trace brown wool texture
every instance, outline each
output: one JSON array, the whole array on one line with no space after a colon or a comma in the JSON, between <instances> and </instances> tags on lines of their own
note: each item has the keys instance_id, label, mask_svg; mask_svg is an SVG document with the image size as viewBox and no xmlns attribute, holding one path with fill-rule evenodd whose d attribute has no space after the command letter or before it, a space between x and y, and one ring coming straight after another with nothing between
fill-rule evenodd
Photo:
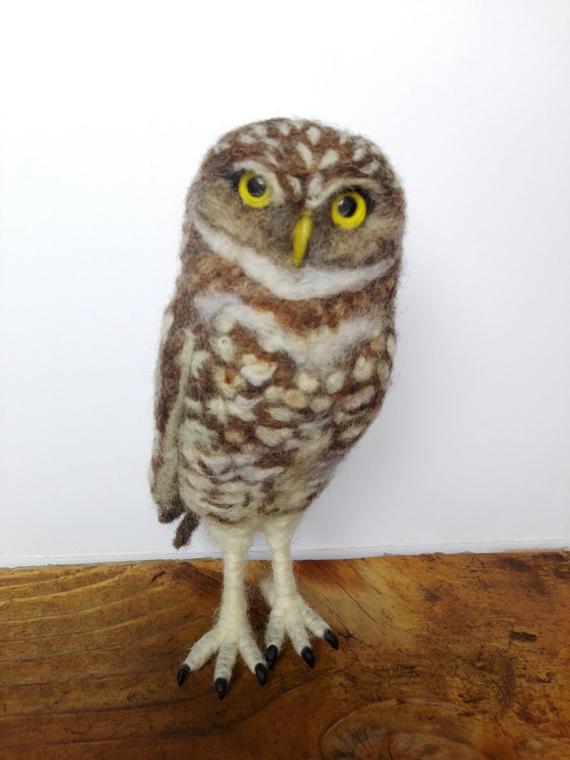
<instances>
[{"instance_id":1,"label":"brown wool texture","mask_svg":"<svg viewBox=\"0 0 570 760\"><path fill-rule=\"evenodd\" d=\"M260 516L303 512L329 482L336 466L366 431L381 407L390 380L395 346L394 310L399 274L406 205L402 188L384 153L370 140L309 120L272 119L243 126L226 134L209 150L187 194L180 255L181 265L173 296L165 312L156 373L155 402L155 438L151 466L151 489L161 523L180 519L174 541L176 549L187 544L203 515L223 524L240 524ZM367 197L367 216L356 229L341 229L331 221L331 203L344 190L359 190ZM235 178L248 169L263 177L272 189L272 202L263 209L249 207L239 196ZM299 217L310 211L314 225L304 262L295 270L291 255L293 230Z\"/></svg>"}]
</instances>

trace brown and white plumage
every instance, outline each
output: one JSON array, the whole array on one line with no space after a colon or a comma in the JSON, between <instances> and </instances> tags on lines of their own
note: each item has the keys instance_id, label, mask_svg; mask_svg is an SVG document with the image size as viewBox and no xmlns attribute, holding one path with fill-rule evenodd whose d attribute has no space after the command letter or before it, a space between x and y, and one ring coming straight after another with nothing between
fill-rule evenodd
<instances>
[{"instance_id":1,"label":"brown and white plumage","mask_svg":"<svg viewBox=\"0 0 570 760\"><path fill-rule=\"evenodd\" d=\"M181 517L174 545L185 544L202 516L239 577L253 532L264 529L274 552L274 587L267 583L264 592L273 609L265 641L273 655L287 632L300 654L308 650L307 629L321 636L329 627L300 600L293 583L288 554L289 541L300 515L327 484L338 462L362 435L379 410L388 385L395 345L394 309L404 217L404 194L386 158L372 142L314 122L277 119L244 126L224 136L208 153L188 194L181 252L182 266L174 296L165 313L157 374L156 403L156 436L152 462L152 490L163 522ZM185 663L193 670L217 649L216 683L228 682L237 648L262 681L263 661L249 631L239 589L229 591L235 578L226 574L222 609L208 646L195 645ZM340 229L331 222L331 200L346 190L366 198L366 220L355 229ZM236 184L245 171L263 178L272 200L265 208L251 208L240 199ZM310 237L300 267L291 258L292 238L299 218L310 219ZM231 608L234 623L238 616L247 644L228 645L224 613Z\"/></svg>"}]
</instances>

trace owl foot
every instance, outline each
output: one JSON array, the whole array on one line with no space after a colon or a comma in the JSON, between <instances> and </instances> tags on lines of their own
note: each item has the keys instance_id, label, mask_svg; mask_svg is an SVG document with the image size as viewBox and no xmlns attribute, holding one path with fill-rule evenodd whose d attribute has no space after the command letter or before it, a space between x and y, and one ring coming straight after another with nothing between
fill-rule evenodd
<instances>
[{"instance_id":1,"label":"owl foot","mask_svg":"<svg viewBox=\"0 0 570 760\"><path fill-rule=\"evenodd\" d=\"M267 678L267 665L256 643L250 626L247 620L224 620L217 623L193 645L177 673L177 682L180 687L191 672L199 669L217 652L216 662L214 672L214 689L219 698L223 699L227 692L231 678L234 665L239 653L260 684L265 685Z\"/></svg>"},{"instance_id":2,"label":"owl foot","mask_svg":"<svg viewBox=\"0 0 570 760\"><path fill-rule=\"evenodd\" d=\"M268 605L272 607L267 626L265 636L266 649L265 658L270 669L274 667L286 634L290 640L295 650L311 669L315 664L315 657L308 638L312 634L327 641L331 647L338 650L339 646L338 638L323 619L308 606L297 592L292 596L276 599L272 578L264 578L260 583L260 587Z\"/></svg>"}]
</instances>

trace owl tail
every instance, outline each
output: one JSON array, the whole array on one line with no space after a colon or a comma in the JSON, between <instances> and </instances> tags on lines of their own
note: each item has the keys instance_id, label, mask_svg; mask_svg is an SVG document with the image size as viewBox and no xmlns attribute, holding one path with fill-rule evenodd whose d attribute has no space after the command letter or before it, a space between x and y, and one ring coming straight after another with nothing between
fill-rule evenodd
<instances>
[{"instance_id":1,"label":"owl tail","mask_svg":"<svg viewBox=\"0 0 570 760\"><path fill-rule=\"evenodd\" d=\"M200 521L199 515L198 517L194 512L186 511L186 513L178 525L173 542L173 546L178 549L186 545L190 542L193 533Z\"/></svg>"},{"instance_id":2,"label":"owl tail","mask_svg":"<svg viewBox=\"0 0 570 760\"><path fill-rule=\"evenodd\" d=\"M174 547L178 549L188 544L194 531L199 523L200 519L197 515L186 508L178 495L167 505L161 504L157 506L159 523L169 523L184 515L177 528L173 542Z\"/></svg>"}]
</instances>

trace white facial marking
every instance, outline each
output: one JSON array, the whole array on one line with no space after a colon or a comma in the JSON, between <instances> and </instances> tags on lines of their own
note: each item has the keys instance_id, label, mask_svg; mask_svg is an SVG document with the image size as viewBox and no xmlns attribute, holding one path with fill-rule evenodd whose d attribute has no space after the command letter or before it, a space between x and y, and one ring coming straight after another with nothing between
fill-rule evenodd
<instances>
[{"instance_id":1,"label":"white facial marking","mask_svg":"<svg viewBox=\"0 0 570 760\"><path fill-rule=\"evenodd\" d=\"M223 231L211 228L201 217L194 217L193 225L213 253L228 261L238 264L248 277L262 285L274 295L287 300L304 300L308 298L325 298L344 292L356 291L387 273L395 263L395 257L388 257L378 263L353 269L319 268L308 265L295 269L279 266L251 247L238 244Z\"/></svg>"}]
</instances>

